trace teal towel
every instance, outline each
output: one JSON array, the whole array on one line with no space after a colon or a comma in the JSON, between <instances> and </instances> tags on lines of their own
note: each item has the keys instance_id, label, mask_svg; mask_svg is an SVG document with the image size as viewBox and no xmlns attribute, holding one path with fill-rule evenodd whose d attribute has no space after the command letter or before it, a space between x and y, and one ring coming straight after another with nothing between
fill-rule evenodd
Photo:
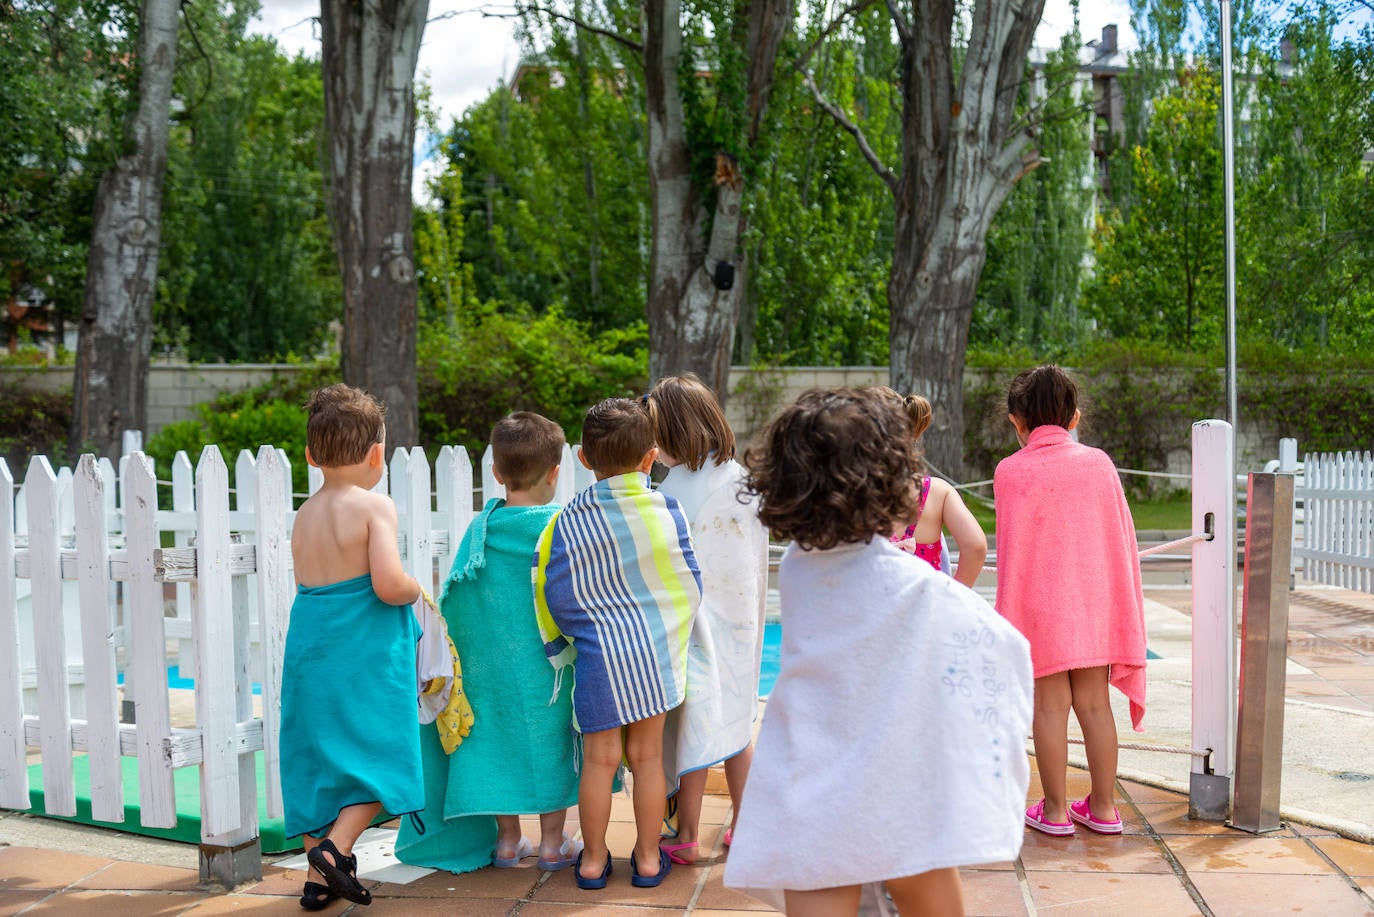
<instances>
[{"instance_id":1,"label":"teal towel","mask_svg":"<svg viewBox=\"0 0 1374 917\"><path fill-rule=\"evenodd\" d=\"M530 571L535 542L559 506L512 507L498 499L490 500L465 533L439 604L463 666L464 690L475 712L472 732L451 755L444 755L431 728L422 726L421 735L425 776L424 835L408 822L401 824L395 851L401 862L456 872L470 871L489 864L496 833L495 816L546 813L576 804L577 776L570 684L556 685L556 673L547 663L535 618Z\"/></svg>"},{"instance_id":2,"label":"teal towel","mask_svg":"<svg viewBox=\"0 0 1374 917\"><path fill-rule=\"evenodd\" d=\"M284 829L287 836L321 832L334 822L342 807L379 801L385 811L395 816L418 811L423 803L416 709L415 654L420 628L410 606L383 603L373 590L370 574L324 586L299 588L291 613L283 660L280 749L280 771L284 802Z\"/></svg>"}]
</instances>

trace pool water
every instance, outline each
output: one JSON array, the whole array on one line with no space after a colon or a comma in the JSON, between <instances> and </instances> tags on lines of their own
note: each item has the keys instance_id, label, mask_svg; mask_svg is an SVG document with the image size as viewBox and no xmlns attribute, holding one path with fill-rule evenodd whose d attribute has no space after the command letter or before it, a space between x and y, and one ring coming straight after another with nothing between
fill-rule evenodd
<instances>
[{"instance_id":1,"label":"pool water","mask_svg":"<svg viewBox=\"0 0 1374 917\"><path fill-rule=\"evenodd\" d=\"M779 669L781 632L781 620L774 619L765 623L762 652L759 691L759 697L765 697L769 695L777 678Z\"/></svg>"}]
</instances>

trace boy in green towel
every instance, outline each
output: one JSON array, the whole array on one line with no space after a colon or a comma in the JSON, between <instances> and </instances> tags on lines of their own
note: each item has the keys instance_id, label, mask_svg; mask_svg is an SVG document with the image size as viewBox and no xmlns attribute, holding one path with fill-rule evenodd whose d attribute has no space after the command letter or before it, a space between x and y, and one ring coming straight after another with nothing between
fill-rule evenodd
<instances>
[{"instance_id":1,"label":"boy in green towel","mask_svg":"<svg viewBox=\"0 0 1374 917\"><path fill-rule=\"evenodd\" d=\"M404 571L397 546L397 511L390 498L370 490L382 479L384 455L384 406L371 395L340 383L316 391L308 401L306 461L322 470L324 483L296 512L291 539L298 593L292 607L283 663L280 742L285 831L288 836L303 835L310 870L300 904L307 910L323 909L337 896L368 905L372 895L357 881L353 843L383 809L395 816L418 811L423 803L417 721L415 650L421 629L411 607L422 594L418 581Z\"/></svg>"},{"instance_id":2,"label":"boy in green towel","mask_svg":"<svg viewBox=\"0 0 1374 917\"><path fill-rule=\"evenodd\" d=\"M559 424L531 412L516 412L497 422L490 435L495 478L506 488L506 498L491 498L466 530L438 603L463 666L464 690L475 713L472 731L452 754L445 754L435 728L420 727L425 789L424 834L405 822L397 835L396 857L404 863L462 873L486 866L513 867L535 852L533 843L522 836L520 815L539 813L541 835L537 866L548 871L573 866L582 843L564 837L566 809L577 801L576 741L572 726L571 679L559 680L547 661L535 617L530 567L539 535L560 507L552 502L566 442Z\"/></svg>"}]
</instances>

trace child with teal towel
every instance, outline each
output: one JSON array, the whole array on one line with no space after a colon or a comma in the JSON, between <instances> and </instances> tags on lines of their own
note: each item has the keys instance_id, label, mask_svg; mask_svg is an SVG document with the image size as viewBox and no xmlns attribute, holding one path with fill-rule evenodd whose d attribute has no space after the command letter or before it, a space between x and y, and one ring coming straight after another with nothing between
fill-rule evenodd
<instances>
[{"instance_id":1,"label":"child with teal towel","mask_svg":"<svg viewBox=\"0 0 1374 917\"><path fill-rule=\"evenodd\" d=\"M286 836L302 835L310 868L300 906L319 911L338 897L369 905L372 895L357 880L352 845L382 810L394 815L413 813L422 807L420 749L414 726L417 721L415 655L421 628L411 607L422 594L418 581L404 571L397 546L397 512L388 496L372 492L384 471L384 408L371 394L339 383L314 392L308 403L306 461L322 470L324 483L297 511L290 537L298 592L291 611L282 670L280 768Z\"/></svg>"},{"instance_id":2,"label":"child with teal towel","mask_svg":"<svg viewBox=\"0 0 1374 917\"><path fill-rule=\"evenodd\" d=\"M420 726L424 776L423 834L407 821L400 829L395 852L402 862L460 873L486 866L512 867L536 851L531 841L521 836L520 814L540 814L539 868L554 871L572 866L582 845L563 836L566 808L576 803L578 783L569 681L559 682L546 660L534 613L530 566L538 538L558 509L552 502L566 439L558 424L534 413L516 412L497 423L491 433L494 475L507 491L505 499L491 498L466 531L439 603L463 667L464 688L475 713L472 731L452 753L447 755L433 726Z\"/></svg>"}]
</instances>

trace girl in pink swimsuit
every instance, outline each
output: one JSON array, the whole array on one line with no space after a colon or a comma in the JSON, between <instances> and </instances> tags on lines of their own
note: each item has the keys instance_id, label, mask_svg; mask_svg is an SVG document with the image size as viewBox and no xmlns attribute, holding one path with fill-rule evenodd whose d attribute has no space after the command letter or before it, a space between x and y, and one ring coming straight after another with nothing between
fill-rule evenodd
<instances>
[{"instance_id":1,"label":"girl in pink swimsuit","mask_svg":"<svg viewBox=\"0 0 1374 917\"><path fill-rule=\"evenodd\" d=\"M986 537L979 524L953 486L944 480L927 475L921 478L921 490L914 517L890 539L896 546L925 560L937 570L944 570L942 533L947 529L959 548L959 560L953 578L972 589L988 553ZM918 395L908 395L902 399L911 422L913 435L918 440L932 422L933 412L928 400Z\"/></svg>"}]
</instances>

